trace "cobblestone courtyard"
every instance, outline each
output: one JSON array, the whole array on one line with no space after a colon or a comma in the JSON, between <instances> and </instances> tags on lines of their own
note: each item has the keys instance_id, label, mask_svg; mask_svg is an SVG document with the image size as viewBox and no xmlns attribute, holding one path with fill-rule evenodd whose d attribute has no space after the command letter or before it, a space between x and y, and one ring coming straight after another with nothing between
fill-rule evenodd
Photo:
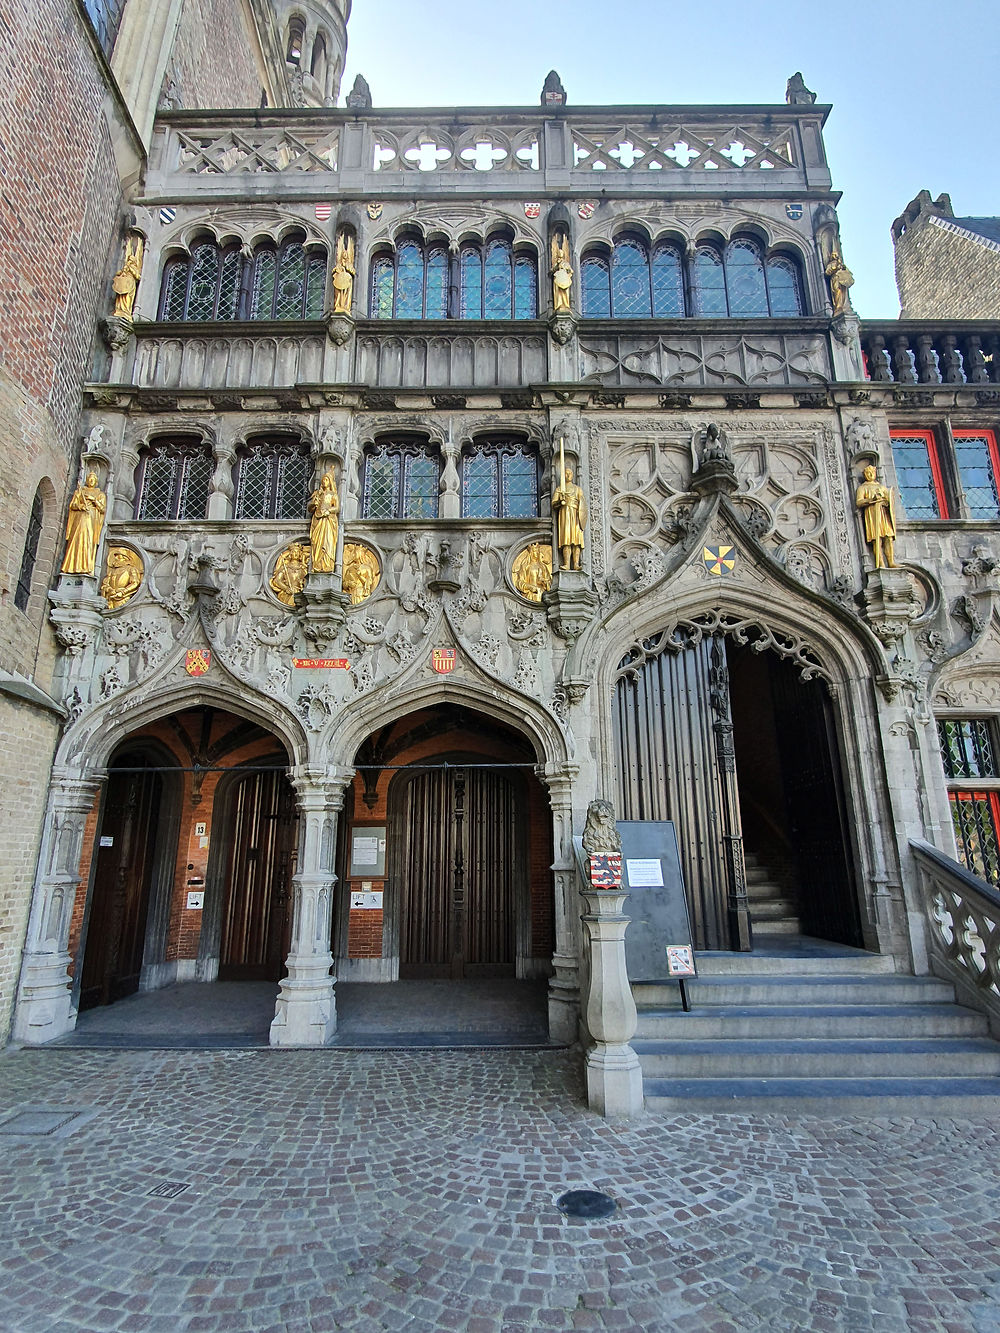
<instances>
[{"instance_id":1,"label":"cobblestone courtyard","mask_svg":"<svg viewBox=\"0 0 1000 1333\"><path fill-rule=\"evenodd\" d=\"M0 1234L4 1236L0 1324L5 1333L164 1333L466 1330L471 1333L588 1329L987 1331L1000 1330L1000 1132L987 1121L752 1116L650 1116L631 1127L612 1128L584 1108L575 1055L559 1051L112 1051L65 1049L15 1052L0 1061ZM554 1205L559 1194L581 1186L611 1193L621 1210L602 1223L567 1220ZM11 1122L13 1112L54 1107L63 1115ZM15 1136L16 1124L52 1133ZM77 1109L91 1118L58 1124ZM150 1192L181 1185L174 1198Z\"/></svg>"}]
</instances>

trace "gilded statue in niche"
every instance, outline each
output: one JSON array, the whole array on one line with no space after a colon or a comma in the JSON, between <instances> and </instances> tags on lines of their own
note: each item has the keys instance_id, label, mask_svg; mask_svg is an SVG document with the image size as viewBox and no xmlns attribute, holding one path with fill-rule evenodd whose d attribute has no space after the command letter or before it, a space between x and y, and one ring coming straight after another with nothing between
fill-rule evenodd
<instances>
[{"instance_id":1,"label":"gilded statue in niche","mask_svg":"<svg viewBox=\"0 0 1000 1333\"><path fill-rule=\"evenodd\" d=\"M838 250L833 248L825 268L825 274L828 280L829 284L834 316L842 314L847 310L849 289L854 285L854 276L846 266Z\"/></svg>"},{"instance_id":2,"label":"gilded statue in niche","mask_svg":"<svg viewBox=\"0 0 1000 1333\"><path fill-rule=\"evenodd\" d=\"M864 515L865 540L872 548L876 570L884 566L895 568L894 543L896 532L893 491L879 481L876 466L870 464L863 470L864 482L859 486L856 497L856 506Z\"/></svg>"},{"instance_id":3,"label":"gilded statue in niche","mask_svg":"<svg viewBox=\"0 0 1000 1333\"><path fill-rule=\"evenodd\" d=\"M115 294L113 317L131 321L133 316L134 303L143 265L144 245L142 236L137 233L131 233L126 241L122 267L115 275L112 281L112 287Z\"/></svg>"},{"instance_id":4,"label":"gilded statue in niche","mask_svg":"<svg viewBox=\"0 0 1000 1333\"><path fill-rule=\"evenodd\" d=\"M541 543L533 543L520 552L513 562L511 574L513 585L522 596L535 602L540 602L544 592L550 589L552 581L552 546Z\"/></svg>"},{"instance_id":5,"label":"gilded statue in niche","mask_svg":"<svg viewBox=\"0 0 1000 1333\"><path fill-rule=\"evenodd\" d=\"M334 295L333 313L346 314L351 313L355 272L355 244L353 236L349 232L341 231L337 236L335 265L332 275L332 283Z\"/></svg>"},{"instance_id":6,"label":"gilded statue in niche","mask_svg":"<svg viewBox=\"0 0 1000 1333\"><path fill-rule=\"evenodd\" d=\"M87 474L85 483L77 488L70 501L66 527L66 544L60 573L94 575L99 541L104 522L107 502L106 497L99 487L97 474L92 471Z\"/></svg>"},{"instance_id":7,"label":"gilded statue in niche","mask_svg":"<svg viewBox=\"0 0 1000 1333\"><path fill-rule=\"evenodd\" d=\"M98 591L107 601L110 609L115 610L126 604L135 594L141 585L143 577L143 562L138 553L128 547L113 546L108 550L107 571Z\"/></svg>"},{"instance_id":8,"label":"gilded statue in niche","mask_svg":"<svg viewBox=\"0 0 1000 1333\"><path fill-rule=\"evenodd\" d=\"M582 489L574 481L572 468L566 468L563 441L560 441L560 482L553 494L551 505L555 523L556 545L559 551L560 569L580 571L584 540L584 531L588 518L587 503Z\"/></svg>"},{"instance_id":9,"label":"gilded statue in niche","mask_svg":"<svg viewBox=\"0 0 1000 1333\"><path fill-rule=\"evenodd\" d=\"M291 607L295 606L295 596L303 590L309 570L310 546L304 543L292 543L279 552L269 584L280 601Z\"/></svg>"},{"instance_id":10,"label":"gilded statue in niche","mask_svg":"<svg viewBox=\"0 0 1000 1333\"><path fill-rule=\"evenodd\" d=\"M313 572L332 572L335 568L340 505L333 468L323 475L319 488L312 493L308 502L307 511L311 517L310 530L311 565Z\"/></svg>"},{"instance_id":11,"label":"gilded statue in niche","mask_svg":"<svg viewBox=\"0 0 1000 1333\"><path fill-rule=\"evenodd\" d=\"M358 605L371 596L381 579L381 568L378 558L370 548L358 543L345 543L343 554L343 567L342 582L343 590L349 595L352 605Z\"/></svg>"},{"instance_id":12,"label":"gilded statue in niche","mask_svg":"<svg viewBox=\"0 0 1000 1333\"><path fill-rule=\"evenodd\" d=\"M573 269L570 263L570 252L568 236L565 231L558 231L553 234L551 245L551 268L553 309L557 312L569 312L571 308L571 295L573 276Z\"/></svg>"}]
</instances>

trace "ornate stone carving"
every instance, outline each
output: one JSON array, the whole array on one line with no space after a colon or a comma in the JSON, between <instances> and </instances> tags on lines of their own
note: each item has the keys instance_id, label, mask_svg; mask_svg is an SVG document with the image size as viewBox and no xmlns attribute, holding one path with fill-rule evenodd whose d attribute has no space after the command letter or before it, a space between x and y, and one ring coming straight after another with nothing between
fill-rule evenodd
<instances>
[{"instance_id":1,"label":"ornate stone carving","mask_svg":"<svg viewBox=\"0 0 1000 1333\"><path fill-rule=\"evenodd\" d=\"M128 547L114 545L109 548L107 559L107 571L100 585L100 593L105 599L112 610L122 607L135 595L142 583L144 568L142 559L137 552Z\"/></svg>"},{"instance_id":2,"label":"ornate stone carving","mask_svg":"<svg viewBox=\"0 0 1000 1333\"><path fill-rule=\"evenodd\" d=\"M552 552L550 544L535 542L523 549L515 558L511 568L511 581L518 592L528 600L541 603L542 594L550 589L552 584Z\"/></svg>"},{"instance_id":3,"label":"ornate stone carving","mask_svg":"<svg viewBox=\"0 0 1000 1333\"><path fill-rule=\"evenodd\" d=\"M342 585L344 592L348 594L352 605L359 605L374 593L381 580L381 565L377 556L371 548L360 543L353 542L344 544Z\"/></svg>"},{"instance_id":4,"label":"ornate stone carving","mask_svg":"<svg viewBox=\"0 0 1000 1333\"><path fill-rule=\"evenodd\" d=\"M306 543L296 542L288 545L279 552L269 584L278 599L291 608L296 605L296 597L304 588L309 568L310 547Z\"/></svg>"}]
</instances>

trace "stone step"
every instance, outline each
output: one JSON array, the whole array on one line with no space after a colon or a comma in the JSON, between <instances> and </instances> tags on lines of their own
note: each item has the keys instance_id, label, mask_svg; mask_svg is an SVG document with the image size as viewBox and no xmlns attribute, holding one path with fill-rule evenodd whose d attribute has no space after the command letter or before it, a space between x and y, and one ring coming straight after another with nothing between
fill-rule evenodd
<instances>
[{"instance_id":1,"label":"stone step","mask_svg":"<svg viewBox=\"0 0 1000 1333\"><path fill-rule=\"evenodd\" d=\"M912 1001L924 1003L954 1001L954 990L949 984L932 978L897 975L755 975L702 975L686 983L690 1003L697 1008L716 1005L795 1004L900 1004ZM677 983L647 982L632 985L637 1005L670 1006L679 1002Z\"/></svg>"},{"instance_id":2,"label":"stone step","mask_svg":"<svg viewBox=\"0 0 1000 1333\"><path fill-rule=\"evenodd\" d=\"M1000 1076L1000 1044L987 1038L835 1038L716 1040L634 1040L632 1044L639 1056L645 1078L730 1078L751 1077L771 1079L802 1078L899 1078Z\"/></svg>"},{"instance_id":3,"label":"stone step","mask_svg":"<svg viewBox=\"0 0 1000 1333\"><path fill-rule=\"evenodd\" d=\"M749 977L766 976L779 980L802 976L897 975L892 955L875 954L859 950L824 951L819 949L809 953L776 946L772 949L758 947L747 953L705 951L697 952L695 956L699 977L738 976Z\"/></svg>"},{"instance_id":4,"label":"stone step","mask_svg":"<svg viewBox=\"0 0 1000 1333\"><path fill-rule=\"evenodd\" d=\"M748 899L751 906L751 914L754 919L760 919L788 917L798 917L798 912L796 904L786 897L772 897L758 899L752 897Z\"/></svg>"},{"instance_id":5,"label":"stone step","mask_svg":"<svg viewBox=\"0 0 1000 1333\"><path fill-rule=\"evenodd\" d=\"M811 1007L770 1005L703 1008L696 1012L684 1013L677 998L676 1006L640 1009L636 1036L638 1040L662 1038L678 1041L688 1039L782 1038L799 1036L803 1038L844 1037L959 1037L985 1035L989 1029L986 1016L953 1003L885 1005L816 1005Z\"/></svg>"},{"instance_id":6,"label":"stone step","mask_svg":"<svg viewBox=\"0 0 1000 1333\"><path fill-rule=\"evenodd\" d=\"M844 1078L817 1079L717 1078L647 1079L644 1086L647 1109L658 1111L709 1112L732 1112L735 1108L756 1113L795 1113L934 1116L1000 1114L1000 1078Z\"/></svg>"},{"instance_id":7,"label":"stone step","mask_svg":"<svg viewBox=\"0 0 1000 1333\"><path fill-rule=\"evenodd\" d=\"M756 912L751 912L751 918L755 939L760 940L772 935L793 936L801 933L801 923L798 917L790 917L778 920L769 920L758 924Z\"/></svg>"}]
</instances>

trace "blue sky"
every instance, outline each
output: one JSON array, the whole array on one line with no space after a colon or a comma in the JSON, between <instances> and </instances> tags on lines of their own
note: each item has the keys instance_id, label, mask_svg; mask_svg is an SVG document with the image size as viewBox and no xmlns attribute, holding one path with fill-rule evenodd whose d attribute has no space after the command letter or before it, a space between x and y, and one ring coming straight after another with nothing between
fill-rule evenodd
<instances>
[{"instance_id":1,"label":"blue sky","mask_svg":"<svg viewBox=\"0 0 1000 1333\"><path fill-rule=\"evenodd\" d=\"M787 0L757 5L726 0L700 5L662 0L631 0L630 5L584 0L556 5L534 0L479 1L354 0L344 93L360 71L370 83L377 106L536 105L545 73L554 66L562 77L571 104L783 102L786 78L799 69L821 102L834 103L825 136L835 186L845 195L839 208L845 257L857 278L851 299L862 317L897 316L890 223L920 188L950 193L957 216L1000 216L1000 173L997 166L1000 0L906 0L880 5L847 0L838 6Z\"/></svg>"}]
</instances>

